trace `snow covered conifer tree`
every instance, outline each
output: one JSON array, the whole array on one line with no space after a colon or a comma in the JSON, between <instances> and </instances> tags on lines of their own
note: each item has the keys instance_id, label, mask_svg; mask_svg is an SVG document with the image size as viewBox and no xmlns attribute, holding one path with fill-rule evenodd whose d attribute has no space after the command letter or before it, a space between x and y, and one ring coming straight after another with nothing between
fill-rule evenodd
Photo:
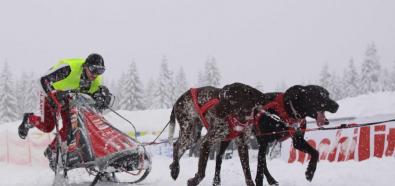
<instances>
[{"instance_id":1,"label":"snow covered conifer tree","mask_svg":"<svg viewBox=\"0 0 395 186\"><path fill-rule=\"evenodd\" d=\"M361 67L361 80L360 84L361 92L363 93L374 92L379 90L380 73L381 69L378 56L376 47L374 43L370 44L369 44L367 49L365 53L365 59Z\"/></svg>"},{"instance_id":2,"label":"snow covered conifer tree","mask_svg":"<svg viewBox=\"0 0 395 186\"><path fill-rule=\"evenodd\" d=\"M117 82L115 86L116 86L116 91L114 91L115 98L113 107L116 109L121 109L120 106L121 100L123 100L126 93L127 76L125 72L123 72L120 77L120 78Z\"/></svg>"},{"instance_id":3,"label":"snow covered conifer tree","mask_svg":"<svg viewBox=\"0 0 395 186\"><path fill-rule=\"evenodd\" d=\"M360 80L359 75L354 64L354 60L352 59L350 59L347 69L344 72L343 78L342 85L344 92L344 97L353 97L358 95L359 93L359 89L358 85L360 84L359 81Z\"/></svg>"},{"instance_id":4,"label":"snow covered conifer tree","mask_svg":"<svg viewBox=\"0 0 395 186\"><path fill-rule=\"evenodd\" d=\"M15 86L16 84L15 90L16 90L15 94L17 102L17 114L20 116L24 115L22 114L28 112L28 108L26 108L27 98L25 95L28 90L28 77L26 73L24 71L21 76L19 80L17 80Z\"/></svg>"},{"instance_id":5,"label":"snow covered conifer tree","mask_svg":"<svg viewBox=\"0 0 395 186\"><path fill-rule=\"evenodd\" d=\"M393 63L392 69L390 73L390 89L391 91L395 91L395 60Z\"/></svg>"},{"instance_id":6,"label":"snow covered conifer tree","mask_svg":"<svg viewBox=\"0 0 395 186\"><path fill-rule=\"evenodd\" d=\"M133 61L129 66L128 70L126 74L124 83L126 83L121 87L123 88L122 93L122 97L121 97L119 105L120 109L133 111L131 110L141 110L145 109L143 99L143 90L144 90L138 74L136 63Z\"/></svg>"},{"instance_id":7,"label":"snow covered conifer tree","mask_svg":"<svg viewBox=\"0 0 395 186\"><path fill-rule=\"evenodd\" d=\"M180 67L178 72L175 78L175 94L177 98L176 99L184 93L188 88L188 84L186 76L184 71L182 67Z\"/></svg>"},{"instance_id":8,"label":"snow covered conifer tree","mask_svg":"<svg viewBox=\"0 0 395 186\"><path fill-rule=\"evenodd\" d=\"M162 60L160 68L159 77L157 81L157 85L156 89L155 94L156 101L154 102L155 106L155 108L171 108L176 99L175 92L174 93L175 87L173 77L173 72L169 69L168 65L167 58L164 56Z\"/></svg>"},{"instance_id":9,"label":"snow covered conifer tree","mask_svg":"<svg viewBox=\"0 0 395 186\"><path fill-rule=\"evenodd\" d=\"M29 107L29 112L39 112L40 108L40 99L41 99L40 95L42 88L41 89L41 84L39 78L34 75L34 73L31 73L28 75L30 79L28 80L30 81L29 86L30 91L27 95L29 101L30 100L27 104L28 109Z\"/></svg>"},{"instance_id":10,"label":"snow covered conifer tree","mask_svg":"<svg viewBox=\"0 0 395 186\"><path fill-rule=\"evenodd\" d=\"M329 73L329 68L327 64L325 64L322 69L320 74L319 85L320 85L328 90L331 95L332 98L336 100L342 98L342 94L340 86L340 81L338 77L337 77L335 73Z\"/></svg>"},{"instance_id":11,"label":"snow covered conifer tree","mask_svg":"<svg viewBox=\"0 0 395 186\"><path fill-rule=\"evenodd\" d=\"M383 91L391 91L391 82L392 80L390 78L390 73L387 69L383 69L381 72L380 80L379 84L380 82L380 88L381 86L380 90Z\"/></svg>"},{"instance_id":12,"label":"snow covered conifer tree","mask_svg":"<svg viewBox=\"0 0 395 186\"><path fill-rule=\"evenodd\" d=\"M327 64L325 64L322 68L320 75L319 84L323 87L329 90L332 85L331 84L331 74L329 72L329 68Z\"/></svg>"},{"instance_id":13,"label":"snow covered conifer tree","mask_svg":"<svg viewBox=\"0 0 395 186\"><path fill-rule=\"evenodd\" d=\"M155 107L154 103L155 99L156 81L155 83L154 79L150 78L146 86L144 97L144 101L146 109L154 109Z\"/></svg>"},{"instance_id":14,"label":"snow covered conifer tree","mask_svg":"<svg viewBox=\"0 0 395 186\"><path fill-rule=\"evenodd\" d=\"M287 86L286 86L285 82L281 81L280 83L276 85L275 91L278 92L285 92L287 90Z\"/></svg>"},{"instance_id":15,"label":"snow covered conifer tree","mask_svg":"<svg viewBox=\"0 0 395 186\"><path fill-rule=\"evenodd\" d=\"M15 95L17 99L17 103L18 115L23 115L23 113L30 112L37 112L39 107L39 101L40 97L39 92L39 83L37 78L35 78L33 73L28 74L24 73L23 73L20 78L21 79L17 81L15 91L16 89Z\"/></svg>"},{"instance_id":16,"label":"snow covered conifer tree","mask_svg":"<svg viewBox=\"0 0 395 186\"><path fill-rule=\"evenodd\" d=\"M203 74L202 71L199 71L198 74L197 87L200 87L205 86L205 79Z\"/></svg>"},{"instance_id":17,"label":"snow covered conifer tree","mask_svg":"<svg viewBox=\"0 0 395 186\"><path fill-rule=\"evenodd\" d=\"M262 92L264 92L264 87L262 82L260 81L258 81L255 86L256 89Z\"/></svg>"},{"instance_id":18,"label":"snow covered conifer tree","mask_svg":"<svg viewBox=\"0 0 395 186\"><path fill-rule=\"evenodd\" d=\"M344 94L342 88L342 84L340 78L333 72L330 79L330 86L328 86L328 91L330 92L331 96L334 100L339 100L343 98L344 98Z\"/></svg>"},{"instance_id":19,"label":"snow covered conifer tree","mask_svg":"<svg viewBox=\"0 0 395 186\"><path fill-rule=\"evenodd\" d=\"M14 82L12 78L12 73L11 73L7 62L5 62L1 71L0 78L0 88L1 92L0 93L0 121L1 123L14 121L18 119L18 112L16 96L15 95Z\"/></svg>"},{"instance_id":20,"label":"snow covered conifer tree","mask_svg":"<svg viewBox=\"0 0 395 186\"><path fill-rule=\"evenodd\" d=\"M204 81L204 86L211 86L218 87L221 85L220 80L221 80L221 76L219 70L217 66L216 60L214 57L210 57L205 64L205 69L203 77Z\"/></svg>"}]
</instances>

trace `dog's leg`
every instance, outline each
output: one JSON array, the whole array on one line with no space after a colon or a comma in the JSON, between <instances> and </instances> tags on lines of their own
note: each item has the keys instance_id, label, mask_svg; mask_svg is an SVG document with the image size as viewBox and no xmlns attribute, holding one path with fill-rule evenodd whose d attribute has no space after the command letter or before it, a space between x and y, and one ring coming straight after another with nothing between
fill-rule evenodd
<instances>
[{"instance_id":1,"label":"dog's leg","mask_svg":"<svg viewBox=\"0 0 395 186\"><path fill-rule=\"evenodd\" d=\"M268 184L271 185L278 185L278 183L271 175L267 167L266 156L266 152L268 145L267 141L263 139L258 139L259 146L258 157L258 161L257 172L255 181L257 186L262 186L263 184L263 180L264 176L266 176Z\"/></svg>"},{"instance_id":2,"label":"dog's leg","mask_svg":"<svg viewBox=\"0 0 395 186\"><path fill-rule=\"evenodd\" d=\"M220 174L221 170L221 167L223 155L225 152L225 151L229 145L230 141L222 141L220 145L220 149L219 152L216 157L216 163L215 174L213 184L213 186L217 186L221 184Z\"/></svg>"},{"instance_id":3,"label":"dog's leg","mask_svg":"<svg viewBox=\"0 0 395 186\"><path fill-rule=\"evenodd\" d=\"M316 168L318 160L319 160L319 154L317 150L315 149L309 144L307 142L303 137L303 133L301 132L296 132L295 136L292 139L294 148L304 152L310 154L311 158L308 165L306 172L305 171L306 178L308 181L312 181Z\"/></svg>"},{"instance_id":4,"label":"dog's leg","mask_svg":"<svg viewBox=\"0 0 395 186\"><path fill-rule=\"evenodd\" d=\"M210 148L212 143L209 140L205 139L204 138L207 138L207 135L203 137L200 153L198 164L198 173L196 173L194 177L188 180L188 186L194 186L198 185L205 176L205 172L207 164Z\"/></svg>"},{"instance_id":5,"label":"dog's leg","mask_svg":"<svg viewBox=\"0 0 395 186\"><path fill-rule=\"evenodd\" d=\"M247 186L255 186L254 182L253 182L250 170L249 163L249 157L248 148L247 144L248 136L244 134L243 134L237 138L236 141L238 147L238 151L240 159L244 174L246 183Z\"/></svg>"},{"instance_id":6,"label":"dog's leg","mask_svg":"<svg viewBox=\"0 0 395 186\"><path fill-rule=\"evenodd\" d=\"M206 135L202 137L199 141L200 141L201 146L198 165L198 171L193 178L189 179L188 182L188 186L194 186L198 185L205 176L205 172L209 155L210 149L215 143L223 141L227 135L228 127L227 129L227 124L223 122L214 122L214 120L212 120L211 125Z\"/></svg>"},{"instance_id":7,"label":"dog's leg","mask_svg":"<svg viewBox=\"0 0 395 186\"><path fill-rule=\"evenodd\" d=\"M264 174L263 175L264 169L264 165L263 161L265 161L265 156L266 156L265 152L267 147L267 143L263 142L262 143L259 139L258 141L259 143L258 160L257 171L255 180L256 184L256 186L263 186L263 182Z\"/></svg>"},{"instance_id":8,"label":"dog's leg","mask_svg":"<svg viewBox=\"0 0 395 186\"><path fill-rule=\"evenodd\" d=\"M194 141L193 137L191 134L193 127L191 122L180 121L179 123L180 125L179 138L173 145L173 161L170 165L169 167L171 171L171 177L175 180L176 180L179 174L180 169L179 166L179 160L185 152L190 146Z\"/></svg>"},{"instance_id":9,"label":"dog's leg","mask_svg":"<svg viewBox=\"0 0 395 186\"><path fill-rule=\"evenodd\" d=\"M171 163L169 167L171 171L171 177L175 180L176 180L179 174L180 169L179 168L179 160L181 156L178 154L180 150L181 148L182 150L181 138L181 136L173 145L173 162Z\"/></svg>"}]
</instances>

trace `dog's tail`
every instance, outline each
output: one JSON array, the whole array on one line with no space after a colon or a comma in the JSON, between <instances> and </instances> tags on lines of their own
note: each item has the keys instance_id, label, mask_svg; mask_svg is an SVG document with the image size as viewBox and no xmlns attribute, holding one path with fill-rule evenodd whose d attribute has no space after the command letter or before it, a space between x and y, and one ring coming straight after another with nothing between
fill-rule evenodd
<instances>
[{"instance_id":1,"label":"dog's tail","mask_svg":"<svg viewBox=\"0 0 395 186\"><path fill-rule=\"evenodd\" d=\"M175 129L175 125L176 121L175 116L175 108L174 105L171 113L170 120L168 123L169 125L169 134L168 138L169 144L173 144L173 140Z\"/></svg>"}]
</instances>

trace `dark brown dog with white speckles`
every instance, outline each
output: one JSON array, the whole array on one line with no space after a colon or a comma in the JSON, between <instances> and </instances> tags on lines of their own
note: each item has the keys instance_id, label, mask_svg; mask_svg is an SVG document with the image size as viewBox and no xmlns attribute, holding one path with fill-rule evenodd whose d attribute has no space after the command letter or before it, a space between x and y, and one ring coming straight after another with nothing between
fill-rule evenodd
<instances>
[{"instance_id":1,"label":"dark brown dog with white speckles","mask_svg":"<svg viewBox=\"0 0 395 186\"><path fill-rule=\"evenodd\" d=\"M246 185L251 186L255 185L251 177L248 156L247 140L252 133L250 131L253 127L259 143L258 168L255 182L258 186L262 185L263 175L265 175L269 184L274 185L278 184L268 171L266 165L265 153L268 143L277 140L282 140L292 137L294 147L311 155L311 159L306 172L306 177L310 182L313 177L318 159L318 152L303 139L304 133L302 129L306 127L304 118L309 117L316 119L318 126L328 124L324 111L337 112L338 104L330 98L327 90L319 86L314 85L304 86L297 85L290 88L284 93L269 93L265 94L247 85L239 83L233 83L222 88L204 87L189 90L182 95L174 105L170 119L169 140L171 144L175 129L176 119L180 125L179 137L173 145L173 162L170 166L172 179L177 179L179 172L179 160L184 153L192 144L197 143L201 145L198 170L194 177L188 180L188 186L198 185L205 176L205 172L210 146L221 141L221 149L217 156L216 171L213 185L220 185L220 173L222 158L226 148L232 139L236 139L238 150L246 181ZM275 131L286 131L275 135L261 135ZM201 131L204 126L208 130L205 136L201 137ZM286 132L292 129L298 129L293 132Z\"/></svg>"}]
</instances>

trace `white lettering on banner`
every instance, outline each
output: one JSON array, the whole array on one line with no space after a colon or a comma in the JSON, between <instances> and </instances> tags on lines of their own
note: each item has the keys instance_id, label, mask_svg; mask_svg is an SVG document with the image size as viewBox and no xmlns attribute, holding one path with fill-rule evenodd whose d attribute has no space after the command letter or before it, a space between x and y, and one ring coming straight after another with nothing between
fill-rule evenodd
<instances>
[{"instance_id":1,"label":"white lettering on banner","mask_svg":"<svg viewBox=\"0 0 395 186\"><path fill-rule=\"evenodd\" d=\"M323 132L319 135L312 135L306 138L309 144L318 150L320 155L320 160L327 160L330 162L338 162L352 160L362 161L374 157L381 158L384 156L389 157L394 156L395 144L395 128L391 128L384 124L381 125L343 130L338 130L334 132L324 131L326 137L323 137ZM293 148L291 143L290 145L288 162L293 163L297 161L303 163L311 158L304 153Z\"/></svg>"}]
</instances>

